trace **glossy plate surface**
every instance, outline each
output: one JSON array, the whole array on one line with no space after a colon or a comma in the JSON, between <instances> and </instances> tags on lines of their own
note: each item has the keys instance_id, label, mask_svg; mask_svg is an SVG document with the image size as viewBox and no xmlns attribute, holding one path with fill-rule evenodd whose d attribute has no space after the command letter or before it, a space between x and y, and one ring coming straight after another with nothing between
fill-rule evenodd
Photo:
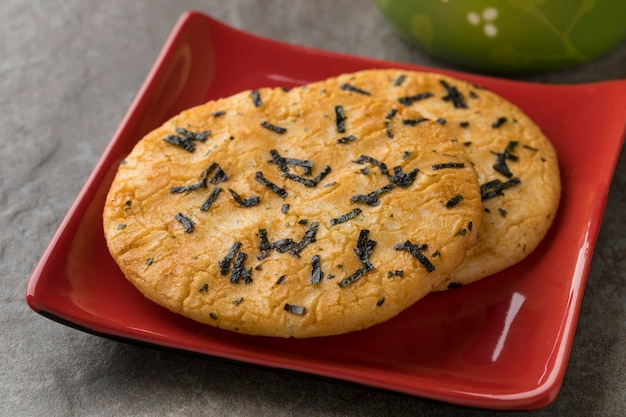
<instances>
[{"instance_id":1,"label":"glossy plate surface","mask_svg":"<svg viewBox=\"0 0 626 417\"><path fill-rule=\"evenodd\" d=\"M555 399L564 378L593 250L599 230L611 180L624 138L626 122L626 80L571 86L557 86L517 82L446 71L450 75L481 84L517 104L538 123L556 147L561 164L563 195L556 221L540 247L523 262L492 277L454 291L431 294L389 322L361 331L339 336L301 340L246 336L205 326L172 313L145 299L123 276L106 249L101 218L105 197L119 162L142 136L185 108L244 90L265 86L289 87L360 69L390 67L434 71L438 70L325 52L266 40L233 29L199 13L191 12L181 16L133 104L34 271L25 296L32 309L56 321L103 336L276 368L298 371L468 406L507 409L531 409L546 406Z\"/></svg>"}]
</instances>

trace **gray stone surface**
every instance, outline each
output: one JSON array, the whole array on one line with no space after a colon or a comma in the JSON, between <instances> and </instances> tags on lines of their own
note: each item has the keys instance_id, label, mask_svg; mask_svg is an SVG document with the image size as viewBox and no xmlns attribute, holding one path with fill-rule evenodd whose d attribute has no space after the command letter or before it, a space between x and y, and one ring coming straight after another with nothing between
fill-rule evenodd
<instances>
[{"instance_id":1,"label":"gray stone surface","mask_svg":"<svg viewBox=\"0 0 626 417\"><path fill-rule=\"evenodd\" d=\"M207 0L118 0L96 1L66 0L1 0L0 5L0 387L0 416L149 416L154 415L267 416L493 416L505 413L471 409L308 377L143 348L103 339L57 324L31 311L24 301L26 283L34 267L134 97L175 21L184 10L197 9L249 32L293 43L353 54L440 67L446 67L400 40L369 1ZM626 268L626 153L622 150L595 253L569 365L561 393L551 407L535 412L514 415L618 416L626 410L626 303L624 280ZM590 64L554 73L517 78L552 83L571 83L626 78L626 43Z\"/></svg>"}]
</instances>

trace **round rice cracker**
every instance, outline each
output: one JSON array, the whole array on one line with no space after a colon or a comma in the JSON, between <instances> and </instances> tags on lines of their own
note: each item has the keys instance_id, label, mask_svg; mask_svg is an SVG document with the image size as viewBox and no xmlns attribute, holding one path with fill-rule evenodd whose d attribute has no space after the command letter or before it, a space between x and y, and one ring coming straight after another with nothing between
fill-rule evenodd
<instances>
[{"instance_id":1,"label":"round rice cracker","mask_svg":"<svg viewBox=\"0 0 626 417\"><path fill-rule=\"evenodd\" d=\"M537 247L551 226L558 208L561 192L561 184L557 155L551 143L536 124L515 105L498 95L479 86L452 77L434 73L408 71L395 69L373 69L339 76L316 84L320 88L333 88L393 101L418 111L428 118L446 126L465 148L478 174L484 209L483 221L479 230L479 243L470 250L464 263L445 280L436 290L456 288L496 273L521 261Z\"/></svg>"},{"instance_id":2,"label":"round rice cracker","mask_svg":"<svg viewBox=\"0 0 626 417\"><path fill-rule=\"evenodd\" d=\"M150 300L199 322L246 334L300 338L345 333L385 322L433 290L463 261L467 249L475 244L482 215L477 176L463 149L440 124L424 120L418 112L392 103L337 91L300 88L289 91L270 89L247 91L185 111L144 137L121 164L108 195L103 215L105 235L111 253L128 279Z\"/></svg>"}]
</instances>

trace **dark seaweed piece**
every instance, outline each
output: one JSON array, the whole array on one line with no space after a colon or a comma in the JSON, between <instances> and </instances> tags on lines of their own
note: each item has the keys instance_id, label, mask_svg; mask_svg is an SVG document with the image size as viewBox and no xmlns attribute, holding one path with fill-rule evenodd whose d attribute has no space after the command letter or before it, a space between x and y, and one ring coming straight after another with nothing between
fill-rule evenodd
<instances>
[{"instance_id":1,"label":"dark seaweed piece","mask_svg":"<svg viewBox=\"0 0 626 417\"><path fill-rule=\"evenodd\" d=\"M391 138L391 140L394 136L393 132L391 129L392 125L391 122L397 113L397 109L396 108L392 108L387 114L385 118L386 120L385 124L387 137Z\"/></svg>"},{"instance_id":2,"label":"dark seaweed piece","mask_svg":"<svg viewBox=\"0 0 626 417\"><path fill-rule=\"evenodd\" d=\"M382 194L386 192L390 191L395 188L395 184L388 184L366 195L360 194L353 196L351 199L352 202L362 202L370 206L376 206L380 205L380 201L378 197Z\"/></svg>"},{"instance_id":3,"label":"dark seaweed piece","mask_svg":"<svg viewBox=\"0 0 626 417\"><path fill-rule=\"evenodd\" d=\"M154 258L150 257L152 258L147 258L145 262L145 265L149 266L153 264L154 260Z\"/></svg>"},{"instance_id":4,"label":"dark seaweed piece","mask_svg":"<svg viewBox=\"0 0 626 417\"><path fill-rule=\"evenodd\" d=\"M474 91L470 90L469 94L470 98L475 99L479 98L478 97L478 96Z\"/></svg>"},{"instance_id":5,"label":"dark seaweed piece","mask_svg":"<svg viewBox=\"0 0 626 417\"><path fill-rule=\"evenodd\" d=\"M389 172L387 168L386 164L371 157L364 155L362 155L353 162L358 163L356 164L370 163L376 166L380 169L381 173L385 175L389 175Z\"/></svg>"},{"instance_id":6,"label":"dark seaweed piece","mask_svg":"<svg viewBox=\"0 0 626 417\"><path fill-rule=\"evenodd\" d=\"M289 250L289 254L295 257L299 257L300 252L307 246L312 243L316 242L316 234L319 226L319 222L312 222L309 228L305 233L304 237L300 241L295 243L295 244L290 246Z\"/></svg>"},{"instance_id":7,"label":"dark seaweed piece","mask_svg":"<svg viewBox=\"0 0 626 417\"><path fill-rule=\"evenodd\" d=\"M403 105L408 106L412 105L415 101L420 101L429 98L433 96L433 92L423 92L425 93L414 94L416 95L402 97L397 100Z\"/></svg>"},{"instance_id":8,"label":"dark seaweed piece","mask_svg":"<svg viewBox=\"0 0 626 417\"><path fill-rule=\"evenodd\" d=\"M258 171L255 175L255 179L260 183L268 188L272 191L277 194L282 198L285 198L288 194L286 190L285 189L278 186L272 182L268 180L263 176L262 172Z\"/></svg>"},{"instance_id":9,"label":"dark seaweed piece","mask_svg":"<svg viewBox=\"0 0 626 417\"><path fill-rule=\"evenodd\" d=\"M395 86L399 86L405 81L406 77L406 75L404 74L400 74L395 80L393 85Z\"/></svg>"},{"instance_id":10,"label":"dark seaweed piece","mask_svg":"<svg viewBox=\"0 0 626 417\"><path fill-rule=\"evenodd\" d=\"M517 161L519 158L515 155L512 154L512 153L519 143L518 141L511 141L502 153L492 152L496 157L496 162L493 166L494 170L509 178L513 177L513 174L510 170L507 164L506 160Z\"/></svg>"},{"instance_id":11,"label":"dark seaweed piece","mask_svg":"<svg viewBox=\"0 0 626 417\"><path fill-rule=\"evenodd\" d=\"M218 111L211 113L211 116L215 117L219 117L224 115L227 113L223 110L219 111Z\"/></svg>"},{"instance_id":12,"label":"dark seaweed piece","mask_svg":"<svg viewBox=\"0 0 626 417\"><path fill-rule=\"evenodd\" d=\"M194 184L174 187L170 189L170 193L174 194L175 193L181 193L195 190L201 188L207 188L207 179L209 174L218 166L217 163L213 162L209 166L208 168L204 170L202 174L199 182Z\"/></svg>"},{"instance_id":13,"label":"dark seaweed piece","mask_svg":"<svg viewBox=\"0 0 626 417\"><path fill-rule=\"evenodd\" d=\"M169 135L163 139L166 142L180 147L189 152L195 152L195 146L194 141L198 141L202 142L206 141L208 137L211 133L209 130L201 132L191 132L178 126L175 130L178 135Z\"/></svg>"},{"instance_id":14,"label":"dark seaweed piece","mask_svg":"<svg viewBox=\"0 0 626 417\"><path fill-rule=\"evenodd\" d=\"M199 289L198 292L208 292L208 283L204 283Z\"/></svg>"},{"instance_id":15,"label":"dark seaweed piece","mask_svg":"<svg viewBox=\"0 0 626 417\"><path fill-rule=\"evenodd\" d=\"M340 281L338 284L339 287L343 288L353 283L361 278L365 273L369 271L364 265L349 276Z\"/></svg>"},{"instance_id":16,"label":"dark seaweed piece","mask_svg":"<svg viewBox=\"0 0 626 417\"><path fill-rule=\"evenodd\" d=\"M253 103L255 107L261 107L263 103L261 97L260 98L260 93L258 89L256 89L251 91L251 96Z\"/></svg>"},{"instance_id":17,"label":"dark seaweed piece","mask_svg":"<svg viewBox=\"0 0 626 417\"><path fill-rule=\"evenodd\" d=\"M499 117L496 121L492 123L491 127L495 129L498 128L504 124L507 120L507 118L505 117Z\"/></svg>"},{"instance_id":18,"label":"dark seaweed piece","mask_svg":"<svg viewBox=\"0 0 626 417\"><path fill-rule=\"evenodd\" d=\"M448 200L444 205L444 207L449 209L454 207L457 205L464 199L462 195L458 194Z\"/></svg>"},{"instance_id":19,"label":"dark seaweed piece","mask_svg":"<svg viewBox=\"0 0 626 417\"><path fill-rule=\"evenodd\" d=\"M312 267L311 278L311 284L316 285L314 284L319 284L324 276L324 274L322 270L321 269L320 256L318 255L314 255L311 260Z\"/></svg>"},{"instance_id":20,"label":"dark seaweed piece","mask_svg":"<svg viewBox=\"0 0 626 417\"><path fill-rule=\"evenodd\" d=\"M356 255L359 260L367 270L371 270L375 267L370 263L369 257L372 253L375 246L376 246L377 242L369 239L369 230L363 228L360 232L356 247L354 251Z\"/></svg>"},{"instance_id":21,"label":"dark seaweed piece","mask_svg":"<svg viewBox=\"0 0 626 417\"><path fill-rule=\"evenodd\" d=\"M355 254L363 266L339 282L338 285L341 289L353 283L363 277L365 273L376 268L370 263L369 257L377 243L369 239L369 230L364 229L360 232L356 247L354 250Z\"/></svg>"},{"instance_id":22,"label":"dark seaweed piece","mask_svg":"<svg viewBox=\"0 0 626 417\"><path fill-rule=\"evenodd\" d=\"M308 223L308 219L301 219L297 221L298 224L303 225L307 225Z\"/></svg>"},{"instance_id":23,"label":"dark seaweed piece","mask_svg":"<svg viewBox=\"0 0 626 417\"><path fill-rule=\"evenodd\" d=\"M282 176L288 179L295 181L304 185L307 187L316 187L319 183L331 170L330 166L327 165L318 175L311 179L306 178L293 174L286 172L283 173Z\"/></svg>"},{"instance_id":24,"label":"dark seaweed piece","mask_svg":"<svg viewBox=\"0 0 626 417\"><path fill-rule=\"evenodd\" d=\"M337 143L342 144L344 144L352 142L356 140L357 138L357 137L353 135L351 135L337 139Z\"/></svg>"},{"instance_id":25,"label":"dark seaweed piece","mask_svg":"<svg viewBox=\"0 0 626 417\"><path fill-rule=\"evenodd\" d=\"M209 209L217 198L222 190L222 188L220 187L214 187L212 191L205 202L204 202L200 208L203 211L208 211Z\"/></svg>"},{"instance_id":26,"label":"dark seaweed piece","mask_svg":"<svg viewBox=\"0 0 626 417\"><path fill-rule=\"evenodd\" d=\"M358 215L363 211L357 207L349 212L340 216L341 217L334 218L330 220L330 225L332 226L343 223L349 220L350 220Z\"/></svg>"},{"instance_id":27,"label":"dark seaweed piece","mask_svg":"<svg viewBox=\"0 0 626 417\"><path fill-rule=\"evenodd\" d=\"M444 80L440 80L440 84L446 89L447 94L441 98L445 101L453 102L452 103L455 108L466 108L468 107L465 101L465 99L462 93L458 91L456 87L452 86Z\"/></svg>"},{"instance_id":28,"label":"dark seaweed piece","mask_svg":"<svg viewBox=\"0 0 626 417\"><path fill-rule=\"evenodd\" d=\"M274 125L266 121L261 122L261 126L269 130L279 134L283 134L287 132L286 128Z\"/></svg>"},{"instance_id":29,"label":"dark seaweed piece","mask_svg":"<svg viewBox=\"0 0 626 417\"><path fill-rule=\"evenodd\" d=\"M357 87L351 85L347 83L340 84L340 88L345 91L355 92L356 93L364 95L371 95L371 93L367 91Z\"/></svg>"},{"instance_id":30,"label":"dark seaweed piece","mask_svg":"<svg viewBox=\"0 0 626 417\"><path fill-rule=\"evenodd\" d=\"M312 222L308 229L301 240L297 242L289 238L281 239L274 242L270 242L267 236L267 229L259 229L259 237L260 239L259 250L264 252L275 249L280 253L288 253L296 258L300 257L300 252L308 245L316 241L316 234L319 226L319 222Z\"/></svg>"},{"instance_id":31,"label":"dark seaweed piece","mask_svg":"<svg viewBox=\"0 0 626 417\"><path fill-rule=\"evenodd\" d=\"M459 122L459 126L463 128L465 128L469 127L469 124L471 124L467 121L461 121L463 122Z\"/></svg>"},{"instance_id":32,"label":"dark seaweed piece","mask_svg":"<svg viewBox=\"0 0 626 417\"><path fill-rule=\"evenodd\" d=\"M499 214L503 217L506 217L508 213L505 209L499 208L497 210Z\"/></svg>"},{"instance_id":33,"label":"dark seaweed piece","mask_svg":"<svg viewBox=\"0 0 626 417\"><path fill-rule=\"evenodd\" d=\"M405 188L411 185L414 181L419 170L420 169L416 168L411 171L407 173L403 173L401 166L395 166L393 169L394 175L389 177L390 182L400 187Z\"/></svg>"},{"instance_id":34,"label":"dark seaweed piece","mask_svg":"<svg viewBox=\"0 0 626 417\"><path fill-rule=\"evenodd\" d=\"M241 247L242 246L241 242L235 241L227 253L224 258L221 259L218 263L220 270L220 274L225 276L227 273L231 263L233 259Z\"/></svg>"},{"instance_id":35,"label":"dark seaweed piece","mask_svg":"<svg viewBox=\"0 0 626 417\"><path fill-rule=\"evenodd\" d=\"M336 107L335 105L336 126L338 132L341 133L345 133L345 122L346 118L343 107L344 106L338 105Z\"/></svg>"},{"instance_id":36,"label":"dark seaweed piece","mask_svg":"<svg viewBox=\"0 0 626 417\"><path fill-rule=\"evenodd\" d=\"M230 281L232 283L238 283L242 278L245 284L252 282L251 272L252 274L252 268L246 269L244 267L245 260L247 259L247 254L244 252L239 252L233 264L233 268L231 272Z\"/></svg>"},{"instance_id":37,"label":"dark seaweed piece","mask_svg":"<svg viewBox=\"0 0 626 417\"><path fill-rule=\"evenodd\" d=\"M280 155L276 150L269 150L272 157L272 162L276 163L283 172L287 172L289 169L289 165L298 166L304 168L304 174L309 175L313 166L313 162L309 160L304 160L293 158L285 158Z\"/></svg>"},{"instance_id":38,"label":"dark seaweed piece","mask_svg":"<svg viewBox=\"0 0 626 417\"><path fill-rule=\"evenodd\" d=\"M292 305L288 303L285 303L284 310L290 313L298 315L302 315L306 314L307 310L306 307L296 305Z\"/></svg>"},{"instance_id":39,"label":"dark seaweed piece","mask_svg":"<svg viewBox=\"0 0 626 417\"><path fill-rule=\"evenodd\" d=\"M422 123L430 120L430 119L422 117L423 118L411 119L406 119L402 120L402 122L404 125L413 127L418 125Z\"/></svg>"},{"instance_id":40,"label":"dark seaweed piece","mask_svg":"<svg viewBox=\"0 0 626 417\"><path fill-rule=\"evenodd\" d=\"M238 193L233 190L229 188L230 189L228 189L232 196L235 201L242 207L246 208L254 206L258 204L259 204L260 200L259 196L252 196L245 199L242 198Z\"/></svg>"},{"instance_id":41,"label":"dark seaweed piece","mask_svg":"<svg viewBox=\"0 0 626 417\"><path fill-rule=\"evenodd\" d=\"M407 240L406 242L394 245L394 249L399 250L397 251L403 250L408 252L420 262L426 269L428 273L434 272L435 268L434 266L422 252L427 249L427 244L415 244Z\"/></svg>"},{"instance_id":42,"label":"dark seaweed piece","mask_svg":"<svg viewBox=\"0 0 626 417\"><path fill-rule=\"evenodd\" d=\"M383 305L385 301L385 297L384 296L380 296L382 297L377 301L376 305L379 307Z\"/></svg>"},{"instance_id":43,"label":"dark seaweed piece","mask_svg":"<svg viewBox=\"0 0 626 417\"><path fill-rule=\"evenodd\" d=\"M451 169L456 169L465 168L465 167L464 163L449 162L447 163L443 163L435 164L431 165L431 169L435 170L448 169L453 168Z\"/></svg>"},{"instance_id":44,"label":"dark seaweed piece","mask_svg":"<svg viewBox=\"0 0 626 417\"><path fill-rule=\"evenodd\" d=\"M223 171L221 167L217 166L216 172L213 176L209 181L212 184L216 184L219 182L224 182L228 179L228 175Z\"/></svg>"},{"instance_id":45,"label":"dark seaweed piece","mask_svg":"<svg viewBox=\"0 0 626 417\"><path fill-rule=\"evenodd\" d=\"M239 306L244 300L244 298L243 297L239 297L233 300L233 304L236 306Z\"/></svg>"},{"instance_id":46,"label":"dark seaweed piece","mask_svg":"<svg viewBox=\"0 0 626 417\"><path fill-rule=\"evenodd\" d=\"M193 221L192 220L181 213L177 213L174 218L181 223L186 233L191 233L194 231L195 225Z\"/></svg>"},{"instance_id":47,"label":"dark seaweed piece","mask_svg":"<svg viewBox=\"0 0 626 417\"><path fill-rule=\"evenodd\" d=\"M281 285L285 282L286 278L286 275L281 275L277 281L276 280L276 285Z\"/></svg>"},{"instance_id":48,"label":"dark seaweed piece","mask_svg":"<svg viewBox=\"0 0 626 417\"><path fill-rule=\"evenodd\" d=\"M443 118L439 118L435 121L441 125L445 125L446 124L446 120Z\"/></svg>"},{"instance_id":49,"label":"dark seaweed piece","mask_svg":"<svg viewBox=\"0 0 626 417\"><path fill-rule=\"evenodd\" d=\"M210 318L215 321L216 319L217 321L218 317L216 313L212 312L210 312L209 315Z\"/></svg>"},{"instance_id":50,"label":"dark seaweed piece","mask_svg":"<svg viewBox=\"0 0 626 417\"><path fill-rule=\"evenodd\" d=\"M291 205L284 203L286 204L282 204L281 209L281 213L286 214L288 213L290 206Z\"/></svg>"},{"instance_id":51,"label":"dark seaweed piece","mask_svg":"<svg viewBox=\"0 0 626 417\"><path fill-rule=\"evenodd\" d=\"M481 196L482 201L495 197L504 195L503 191L508 188L512 187L521 183L521 179L517 178L513 178L505 182L502 182L498 179L490 181L480 186Z\"/></svg>"}]
</instances>

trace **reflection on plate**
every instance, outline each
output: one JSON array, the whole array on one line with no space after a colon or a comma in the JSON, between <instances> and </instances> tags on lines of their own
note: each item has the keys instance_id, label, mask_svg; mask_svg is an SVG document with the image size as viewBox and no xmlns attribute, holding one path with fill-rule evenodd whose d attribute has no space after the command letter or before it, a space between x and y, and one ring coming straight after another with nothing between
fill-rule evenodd
<instances>
[{"instance_id":1,"label":"reflection on plate","mask_svg":"<svg viewBox=\"0 0 626 417\"><path fill-rule=\"evenodd\" d=\"M107 192L118 164L143 135L185 108L246 89L268 86L289 87L357 69L392 67L436 71L432 69L325 52L262 39L228 27L204 15L190 11L181 17L122 123L34 271L27 290L27 301L32 309L54 320L101 336L282 369L298 371L468 406L507 409L531 409L546 406L555 399L564 377L590 263L612 177L624 137L626 80L564 87L516 82L448 71L444 72L488 87L518 105L541 126L556 147L561 163L563 195L556 221L540 247L523 262L492 277L453 291L431 294L389 322L360 332L324 338L297 340L246 336L205 326L172 313L147 300L127 282L108 253L103 235L101 214Z\"/></svg>"}]
</instances>

